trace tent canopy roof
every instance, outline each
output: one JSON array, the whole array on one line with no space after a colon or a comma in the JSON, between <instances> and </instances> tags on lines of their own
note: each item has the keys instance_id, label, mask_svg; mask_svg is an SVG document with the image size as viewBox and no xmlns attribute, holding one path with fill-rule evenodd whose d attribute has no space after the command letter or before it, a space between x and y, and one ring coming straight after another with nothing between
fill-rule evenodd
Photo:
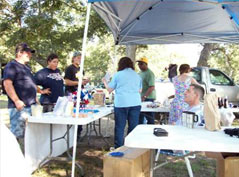
<instances>
[{"instance_id":1,"label":"tent canopy roof","mask_svg":"<svg viewBox=\"0 0 239 177\"><path fill-rule=\"evenodd\" d=\"M202 0L198 1L192 0L90 0L87 2L92 2L93 6L96 11L106 23L112 32L116 44L149 44L194 43L239 43L239 2L234 0Z\"/></svg>"}]
</instances>

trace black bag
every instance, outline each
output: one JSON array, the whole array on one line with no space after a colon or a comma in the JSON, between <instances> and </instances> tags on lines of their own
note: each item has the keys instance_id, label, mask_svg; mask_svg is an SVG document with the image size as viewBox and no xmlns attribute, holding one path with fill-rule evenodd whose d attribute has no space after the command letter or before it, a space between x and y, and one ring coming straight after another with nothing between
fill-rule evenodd
<instances>
[{"instance_id":1,"label":"black bag","mask_svg":"<svg viewBox=\"0 0 239 177\"><path fill-rule=\"evenodd\" d=\"M158 137L163 136L168 136L168 132L164 129L160 128L154 128L154 132L153 132L155 136L160 136Z\"/></svg>"}]
</instances>

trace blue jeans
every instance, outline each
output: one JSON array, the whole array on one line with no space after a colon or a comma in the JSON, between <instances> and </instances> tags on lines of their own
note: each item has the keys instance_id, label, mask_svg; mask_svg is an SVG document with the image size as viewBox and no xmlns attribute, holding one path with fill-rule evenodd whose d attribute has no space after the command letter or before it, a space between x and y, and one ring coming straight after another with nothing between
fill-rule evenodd
<instances>
[{"instance_id":1,"label":"blue jeans","mask_svg":"<svg viewBox=\"0 0 239 177\"><path fill-rule=\"evenodd\" d=\"M114 134L115 132L114 145L116 149L124 144L124 130L126 125L126 121L128 121L128 133L130 133L138 124L139 120L139 116L141 108L141 106L134 106L132 107L127 107L119 108L115 107L114 109L115 121L115 125Z\"/></svg>"},{"instance_id":2,"label":"blue jeans","mask_svg":"<svg viewBox=\"0 0 239 177\"><path fill-rule=\"evenodd\" d=\"M145 121L145 117L147 121L147 124L154 124L155 122L155 113L153 112L141 112L140 115L139 120L139 124L144 124L145 123L144 119ZM153 99L145 99L145 101L149 101L153 102L155 100Z\"/></svg>"},{"instance_id":3,"label":"blue jeans","mask_svg":"<svg viewBox=\"0 0 239 177\"><path fill-rule=\"evenodd\" d=\"M11 132L17 137L15 138L24 138L25 132L25 120L26 116L32 115L31 114L31 108L29 107L25 107L20 111L19 111L15 108L11 108L9 109L10 121L10 126L11 124L10 128Z\"/></svg>"}]
</instances>

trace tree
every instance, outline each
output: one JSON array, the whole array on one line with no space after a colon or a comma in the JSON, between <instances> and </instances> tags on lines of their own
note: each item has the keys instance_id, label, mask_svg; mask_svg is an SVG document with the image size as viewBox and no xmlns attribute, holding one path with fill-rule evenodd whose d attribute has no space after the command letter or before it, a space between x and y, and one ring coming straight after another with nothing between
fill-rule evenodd
<instances>
[{"instance_id":1,"label":"tree","mask_svg":"<svg viewBox=\"0 0 239 177\"><path fill-rule=\"evenodd\" d=\"M135 59L137 47L137 45L127 45L126 48L126 56L132 59L135 64Z\"/></svg>"},{"instance_id":2,"label":"tree","mask_svg":"<svg viewBox=\"0 0 239 177\"><path fill-rule=\"evenodd\" d=\"M203 43L203 48L200 55L197 66L208 66L206 67L210 66L208 64L208 62L211 52L216 45L217 44L206 43L204 45Z\"/></svg>"},{"instance_id":3,"label":"tree","mask_svg":"<svg viewBox=\"0 0 239 177\"><path fill-rule=\"evenodd\" d=\"M36 53L31 62L30 65L34 66L38 63L43 66L46 66L46 57L51 53L57 53L60 59L62 69L65 68L66 62L66 58L70 51L81 50L84 27L86 8L81 6L78 0L19 0L12 4L7 3L7 1L3 1L0 11L0 35L4 37L0 38L0 43L6 48L0 48L0 55L2 55L5 60L9 60L13 58L15 45L20 42L27 42L32 48L36 49ZM95 35L102 36L108 32L106 27L103 22L94 11L92 11L88 35L91 40Z\"/></svg>"},{"instance_id":4,"label":"tree","mask_svg":"<svg viewBox=\"0 0 239 177\"><path fill-rule=\"evenodd\" d=\"M238 62L239 60L239 46L235 44L220 44L212 50L212 53L210 58L208 62L210 66L211 67L218 68L225 72L225 73L231 77L236 81L238 81L239 79L239 75L237 71L239 70Z\"/></svg>"}]
</instances>

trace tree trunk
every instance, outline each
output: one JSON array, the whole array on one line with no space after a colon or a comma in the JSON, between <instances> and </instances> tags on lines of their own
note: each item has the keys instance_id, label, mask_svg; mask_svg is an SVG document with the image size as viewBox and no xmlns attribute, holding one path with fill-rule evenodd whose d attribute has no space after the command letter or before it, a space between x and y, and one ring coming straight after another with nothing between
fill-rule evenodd
<instances>
[{"instance_id":1,"label":"tree trunk","mask_svg":"<svg viewBox=\"0 0 239 177\"><path fill-rule=\"evenodd\" d=\"M132 59L132 60L135 64L135 59L136 61L135 57L137 48L137 45L126 45L126 56Z\"/></svg>"},{"instance_id":2,"label":"tree trunk","mask_svg":"<svg viewBox=\"0 0 239 177\"><path fill-rule=\"evenodd\" d=\"M47 62L46 59L39 55L38 55L34 57L34 60L43 67L46 67L47 66Z\"/></svg>"},{"instance_id":3,"label":"tree trunk","mask_svg":"<svg viewBox=\"0 0 239 177\"><path fill-rule=\"evenodd\" d=\"M203 48L201 52L199 60L197 64L197 66L205 66L209 67L208 63L207 62L209 58L210 54L213 49L215 45L216 44L213 44L207 43L203 45Z\"/></svg>"}]
</instances>

